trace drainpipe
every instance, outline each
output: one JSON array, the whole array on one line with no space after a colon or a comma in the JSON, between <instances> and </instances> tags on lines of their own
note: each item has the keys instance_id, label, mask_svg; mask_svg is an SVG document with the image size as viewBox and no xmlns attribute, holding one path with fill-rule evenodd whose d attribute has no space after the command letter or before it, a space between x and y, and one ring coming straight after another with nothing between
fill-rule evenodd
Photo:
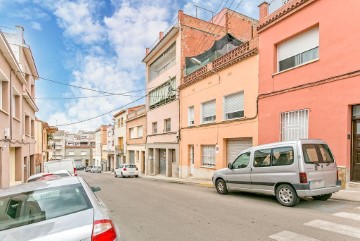
<instances>
[{"instance_id":1,"label":"drainpipe","mask_svg":"<svg viewBox=\"0 0 360 241\"><path fill-rule=\"evenodd\" d=\"M13 113L12 100L13 100L12 96L13 98L12 82L12 77L13 69L11 69L10 72L10 87L9 85L10 89L9 95L10 99L9 105L10 111L10 140L12 140L12 127ZM10 148L10 143L9 146Z\"/></svg>"}]
</instances>

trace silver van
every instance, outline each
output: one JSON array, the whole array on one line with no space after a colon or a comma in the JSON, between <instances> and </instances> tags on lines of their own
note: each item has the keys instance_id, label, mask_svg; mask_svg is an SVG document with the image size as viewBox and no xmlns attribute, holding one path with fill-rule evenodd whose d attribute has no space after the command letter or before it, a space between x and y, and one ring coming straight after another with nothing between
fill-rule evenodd
<instances>
[{"instance_id":1,"label":"silver van","mask_svg":"<svg viewBox=\"0 0 360 241\"><path fill-rule=\"evenodd\" d=\"M337 166L332 154L327 144L321 140L308 140L303 140L275 143L253 147L243 151L233 162L228 164L228 168L221 169L215 172L212 180L219 194L226 194L230 191L242 191L258 193L262 194L275 195L280 204L291 207L297 205L301 197L311 197L316 200L326 200L330 198L333 193L340 190L340 182L338 179Z\"/></svg>"}]
</instances>

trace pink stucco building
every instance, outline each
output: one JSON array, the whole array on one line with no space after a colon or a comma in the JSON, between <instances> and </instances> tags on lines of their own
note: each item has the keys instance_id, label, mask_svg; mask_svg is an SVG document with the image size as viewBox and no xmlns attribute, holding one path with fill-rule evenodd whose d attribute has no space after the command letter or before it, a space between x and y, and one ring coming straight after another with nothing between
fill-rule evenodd
<instances>
[{"instance_id":1,"label":"pink stucco building","mask_svg":"<svg viewBox=\"0 0 360 241\"><path fill-rule=\"evenodd\" d=\"M335 0L297 0L281 1L277 0L270 3L263 2L260 6L260 22L257 29L259 34L260 69L259 76L259 144L303 138L319 138L325 140L331 148L340 167L340 175L343 181L360 181L360 97L359 93L360 85L359 45L360 33L353 30L360 20L359 15L360 1L356 0L341 1Z\"/></svg>"},{"instance_id":2,"label":"pink stucco building","mask_svg":"<svg viewBox=\"0 0 360 241\"><path fill-rule=\"evenodd\" d=\"M38 73L35 64L30 47L26 44L23 35L24 29L18 25L15 30L7 33L0 31L0 134L0 188L14 185L26 181L29 176L36 172L34 155L35 153L35 113L38 109L34 101L35 93L35 81L38 77Z\"/></svg>"}]
</instances>

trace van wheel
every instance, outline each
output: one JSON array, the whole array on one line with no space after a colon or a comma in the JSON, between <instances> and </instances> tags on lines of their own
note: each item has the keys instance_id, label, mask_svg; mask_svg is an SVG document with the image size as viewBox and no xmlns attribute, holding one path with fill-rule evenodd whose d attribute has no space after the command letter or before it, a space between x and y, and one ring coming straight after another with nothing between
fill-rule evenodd
<instances>
[{"instance_id":1,"label":"van wheel","mask_svg":"<svg viewBox=\"0 0 360 241\"><path fill-rule=\"evenodd\" d=\"M115 178L117 178L117 175L115 171Z\"/></svg>"},{"instance_id":2,"label":"van wheel","mask_svg":"<svg viewBox=\"0 0 360 241\"><path fill-rule=\"evenodd\" d=\"M311 197L315 200L318 200L325 201L329 199L332 195L332 193L330 194L325 194Z\"/></svg>"},{"instance_id":3,"label":"van wheel","mask_svg":"<svg viewBox=\"0 0 360 241\"><path fill-rule=\"evenodd\" d=\"M125 177L121 171L121 176L119 177L124 178Z\"/></svg>"},{"instance_id":4,"label":"van wheel","mask_svg":"<svg viewBox=\"0 0 360 241\"><path fill-rule=\"evenodd\" d=\"M300 200L294 188L291 186L287 184L281 184L283 185L279 185L276 190L276 196L277 200L281 205L289 207L292 207L298 204Z\"/></svg>"},{"instance_id":5,"label":"van wheel","mask_svg":"<svg viewBox=\"0 0 360 241\"><path fill-rule=\"evenodd\" d=\"M223 179L218 179L216 182L216 189L219 194L224 195L228 194L228 190L225 182Z\"/></svg>"}]
</instances>

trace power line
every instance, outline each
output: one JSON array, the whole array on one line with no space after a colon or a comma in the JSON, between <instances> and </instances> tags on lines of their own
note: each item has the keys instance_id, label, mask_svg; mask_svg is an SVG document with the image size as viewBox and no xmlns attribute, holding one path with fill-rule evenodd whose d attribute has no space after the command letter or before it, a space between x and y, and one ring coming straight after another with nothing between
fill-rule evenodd
<instances>
[{"instance_id":1,"label":"power line","mask_svg":"<svg viewBox=\"0 0 360 241\"><path fill-rule=\"evenodd\" d=\"M95 119L100 117L111 113L115 111L120 110L127 106L136 102L146 97L148 95L144 95L146 96L143 96L127 104L112 110L102 114L89 118L79 121L63 124L54 125L58 127L61 126L67 126L76 124L85 122L90 120Z\"/></svg>"}]
</instances>

